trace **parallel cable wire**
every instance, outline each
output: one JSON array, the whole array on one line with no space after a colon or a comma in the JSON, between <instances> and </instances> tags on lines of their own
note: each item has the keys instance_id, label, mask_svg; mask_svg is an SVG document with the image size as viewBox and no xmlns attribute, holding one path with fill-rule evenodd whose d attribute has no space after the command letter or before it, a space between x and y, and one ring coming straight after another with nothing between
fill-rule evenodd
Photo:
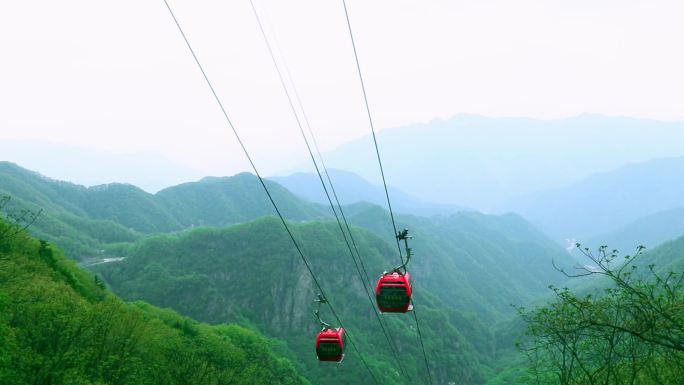
<instances>
[{"instance_id":1,"label":"parallel cable wire","mask_svg":"<svg viewBox=\"0 0 684 385\"><path fill-rule=\"evenodd\" d=\"M344 213L329 173L319 149L315 137L304 108L291 76L289 69L283 59L283 65L286 71L286 74L292 86L295 98L301 110L303 119L313 141L314 145L339 211L342 217L349 235L348 239L324 181L309 142L305 134L300 120L297 116L296 109L281 72L257 11L252 0L250 0L254 13L267 46L273 62L293 113L300 129L300 132L308 150L329 204L331 208L355 266L357 272L360 278L370 305L373 311L393 354L399 368L406 379L407 377L405 370L399 359L398 350L394 339L387 325L383 323L380 317L370 294L371 290L368 286L369 277L352 233L351 229ZM357 255L355 258L349 238L350 238ZM359 261L364 274L359 267Z\"/></svg>"},{"instance_id":2,"label":"parallel cable wire","mask_svg":"<svg viewBox=\"0 0 684 385\"><path fill-rule=\"evenodd\" d=\"M372 133L373 140L380 169L391 219L395 234L398 234L389 196L381 159L374 128L372 117L369 106L368 100L357 51L346 3L346 0L342 0L346 20L349 34L352 46L358 74L368 117ZM422 334L420 330L418 318L415 305L413 309L414 318L416 325L424 359L424 361L430 384L434 383L433 382L426 353L423 340ZM403 265L403 258L398 237L397 240L397 246L402 263ZM410 300L413 306L413 299Z\"/></svg>"},{"instance_id":3,"label":"parallel cable wire","mask_svg":"<svg viewBox=\"0 0 684 385\"><path fill-rule=\"evenodd\" d=\"M404 377L408 378L404 367L400 361L395 341L387 324L383 323L371 295L371 290L368 286L370 279L364 263L341 205L329 173L319 148L314 134L290 72L283 55L280 53L283 68L291 86L296 101L300 108L304 123L307 127L320 161L339 211L349 235L348 239L322 176L309 142L303 129L302 122L297 115L297 111L274 53L253 0L250 1L255 17L284 91L309 153L330 206L332 210L364 288L365 293L390 347L398 366ZM277 41L274 36L274 42L276 49L280 51ZM356 253L355 258L349 238ZM363 272L359 267L359 261Z\"/></svg>"},{"instance_id":4,"label":"parallel cable wire","mask_svg":"<svg viewBox=\"0 0 684 385\"><path fill-rule=\"evenodd\" d=\"M281 221L287 233L311 276L313 281L321 294L327 301L328 306L338 323L343 327L342 321L332 305L329 298L325 295L324 291L289 227L272 196L240 137L227 112L196 55L191 45L167 0L163 0L173 20L177 27L194 59L223 114L228 124L235 136L250 164ZM375 384L379 385L379 382L371 370L363 356L354 342L350 333L347 331L348 340L359 356L363 364L369 373Z\"/></svg>"},{"instance_id":5,"label":"parallel cable wire","mask_svg":"<svg viewBox=\"0 0 684 385\"><path fill-rule=\"evenodd\" d=\"M419 338L424 359L424 361L427 373L429 379L429 383L432 384L433 382L428 362L425 347L423 341L422 333L419 324L416 308L417 307L413 306L413 313ZM414 305L413 299L411 299L411 304Z\"/></svg>"},{"instance_id":6,"label":"parallel cable wire","mask_svg":"<svg viewBox=\"0 0 684 385\"><path fill-rule=\"evenodd\" d=\"M376 154L381 174L385 193L391 220L395 236L398 233L390 200L385 176L378 145L374 128L374 124L370 110L366 91L356 47L346 3L346 1L342 0L350 38L352 46L359 78L364 100L366 110L371 130ZM396 239L396 243L402 266L404 261L398 237Z\"/></svg>"},{"instance_id":7,"label":"parallel cable wire","mask_svg":"<svg viewBox=\"0 0 684 385\"><path fill-rule=\"evenodd\" d=\"M361 278L371 303L371 307L373 310L384 331L386 330L386 338L389 337L388 341L402 373L406 379L408 377L404 367L400 362L401 361L398 357L398 349L387 320L380 317L376 307L371 297L372 287L366 287L366 282L371 283L371 280L362 258L348 220L347 219L328 170L320 150L315 136L309 122L296 88L293 83L293 90L297 101L300 106L305 123L313 141L314 146L333 194L336 204L344 223L364 275L366 280L364 283L363 276ZM284 63L285 70L292 83L291 76L286 64Z\"/></svg>"}]
</instances>

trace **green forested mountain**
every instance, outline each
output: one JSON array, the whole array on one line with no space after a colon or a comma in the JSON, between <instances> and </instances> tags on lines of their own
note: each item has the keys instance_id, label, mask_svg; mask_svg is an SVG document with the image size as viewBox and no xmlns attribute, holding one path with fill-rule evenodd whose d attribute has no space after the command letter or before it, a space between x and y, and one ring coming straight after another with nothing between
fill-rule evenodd
<instances>
[{"instance_id":1,"label":"green forested mountain","mask_svg":"<svg viewBox=\"0 0 684 385\"><path fill-rule=\"evenodd\" d=\"M187 183L162 190L155 195L156 200L185 227L208 225L215 226L223 226L248 221L266 215L276 215L255 175L247 173L242 173L231 177L207 177L197 182ZM325 210L316 205L303 201L286 189L276 183L264 180L282 213L286 218L297 221L320 218L324 216Z\"/></svg>"},{"instance_id":2,"label":"green forested mountain","mask_svg":"<svg viewBox=\"0 0 684 385\"><path fill-rule=\"evenodd\" d=\"M650 250L645 250L644 254L638 258L636 262L642 269L648 267L648 265L653 265L655 270L660 274L665 274L670 271L684 271L684 236L680 236L675 239L665 242ZM635 254L632 252L628 254Z\"/></svg>"},{"instance_id":3,"label":"green forested mountain","mask_svg":"<svg viewBox=\"0 0 684 385\"><path fill-rule=\"evenodd\" d=\"M125 318L112 317L118 328L105 333L141 332L136 320L141 317L163 336L151 342L141 336L142 351L155 353L148 359L130 353L122 364L108 341L88 332L66 354L76 362L65 366L86 383L172 383L182 377L183 361L174 355L177 367L151 379L148 364L163 368L170 360L166 342L176 346L190 362L210 361L203 367L219 378L250 378L253 383L279 383L268 376L277 375L284 383L345 384L368 383L368 373L352 348L341 365L318 363L312 345L319 326L312 314L317 291L278 219L274 218L255 177L246 173L229 178L209 178L149 194L132 186L115 184L88 188L49 179L3 162L0 172L2 194L12 193L10 212L21 216L21 209L45 210L29 231L67 247L126 259L90 267L104 279L100 282L79 270L44 243L24 240L28 251L18 255L16 245L4 252L26 257L26 271L11 258L3 267L6 293L0 295L0 305L13 304L0 323L0 335L10 335L7 330L29 328L13 314L25 314L25 308L9 300L23 281L9 277L36 278L21 287L31 288L46 280L41 268L55 269L65 276L58 292L77 293L66 302L84 301L83 308L107 306L107 314L125 313ZM512 305L541 306L554 297L548 284L576 287L551 265L575 266L575 259L518 215L484 215L473 211L427 217L396 214L397 226L410 228L415 256L409 268L414 278L415 304L434 383L493 385L531 382L524 356L514 350L514 343L529 324L517 316ZM413 315L385 314L380 316L388 323L399 352L398 366L362 288L365 281L372 289L381 272L400 264L388 212L380 207L363 202L344 207L370 277L360 279L336 223L326 218L325 208L299 199L274 182L268 182L324 289L380 383L404 384L425 382L427 376ZM679 238L643 255L640 261L679 269L684 246ZM123 381L103 367L94 374L82 368L93 366L91 349L99 351L106 345L112 366L127 372ZM96 310L63 321L66 329L89 323L109 325ZM125 304L101 288L103 281L126 300L141 300L178 311L182 316L141 303ZM0 351L0 364L9 362L10 353L22 357L13 338ZM234 365L247 368L251 361L272 363L263 368L244 369L251 374L234 374ZM20 372L5 364L4 378L18 378ZM42 285L39 291L25 292L26 301L41 292L53 293ZM234 361L239 348L249 350L243 361ZM606 286L583 287L581 292L597 293ZM230 322L230 326L207 326L196 321L214 324ZM262 333L277 342L269 343L255 333ZM324 309L323 318L331 322L334 318ZM556 384L549 376L542 384ZM57 333L46 325L45 333ZM51 264L53 254L60 263Z\"/></svg>"},{"instance_id":4,"label":"green forested mountain","mask_svg":"<svg viewBox=\"0 0 684 385\"><path fill-rule=\"evenodd\" d=\"M525 303L544 294L549 284L561 282L564 277L552 267L552 258L561 263L570 262L567 253L519 216L512 214L498 216L486 215L475 212L463 212L448 216L440 216L429 218L399 215L396 220L399 228L410 227L414 236L413 242L416 254L416 262L413 268L417 274L427 275L426 285L452 306L469 312L481 322L489 323L500 318L501 314L512 314L511 304ZM353 209L350 218L351 222L385 237L392 233L388 212L377 207L368 207L364 209Z\"/></svg>"},{"instance_id":5,"label":"green forested mountain","mask_svg":"<svg viewBox=\"0 0 684 385\"><path fill-rule=\"evenodd\" d=\"M427 218L398 215L398 227L410 226L414 235L413 243L417 261L412 267L413 274L422 274L428 289L456 311L452 321L473 343L480 352L484 352L495 373L504 371L501 376L490 377L491 384L519 384L518 369L524 364L514 348L514 343L522 334L524 327L515 314L515 306L526 305L549 297L548 284L561 285L567 278L553 268L552 259L561 265L570 265L574 263L567 253L518 215L510 214L498 216L469 212L462 212L451 216ZM374 233L386 235L392 232L388 213L378 208L365 205L350 206L350 219L353 223L371 229Z\"/></svg>"},{"instance_id":6,"label":"green forested mountain","mask_svg":"<svg viewBox=\"0 0 684 385\"><path fill-rule=\"evenodd\" d=\"M90 217L83 205L87 202L86 197L88 189L71 183L53 180L8 162L0 162L0 195L11 197L4 210L13 215L21 215L23 210L30 210L41 214L30 228L30 232L38 237L52 241L65 249L72 258L81 259L99 255L104 243L129 242L139 238L140 233L109 219L98 219Z\"/></svg>"},{"instance_id":7,"label":"green forested mountain","mask_svg":"<svg viewBox=\"0 0 684 385\"><path fill-rule=\"evenodd\" d=\"M0 162L0 195L8 195L13 198L7 208L10 212L18 212L24 209L43 212L29 231L36 235L54 242L65 248L72 257L79 259L98 256L106 244L132 241L139 238L141 234L176 231L198 225L212 225L219 226L237 223L274 213L272 207L255 176L246 173L224 178L205 178L198 182L188 183L163 190L154 195L146 192L134 186L121 184L108 184L89 188L71 183L53 180L8 162ZM324 216L316 205L303 202L288 191L275 183L266 181L283 214L294 221L317 218Z\"/></svg>"},{"instance_id":8,"label":"green forested mountain","mask_svg":"<svg viewBox=\"0 0 684 385\"><path fill-rule=\"evenodd\" d=\"M368 375L363 368L356 352L350 350L342 365L320 365L315 357L312 344L319 326L313 317L314 303L317 294L310 277L279 222L273 218L265 218L225 229L199 229L181 234L156 236L132 246L127 259L119 263L100 265L95 268L115 290L127 299L145 299L154 304L171 307L198 320L209 322L240 322L254 325L269 336L283 339L300 362L302 373L315 384L357 384L366 382ZM381 383L405 384L424 381L425 373L415 328L409 315L386 314L381 316L389 322L410 379L402 379L368 301L362 290L362 284L334 223L313 223L293 225L296 236L301 242L330 300ZM421 289L423 285L417 280L416 301L419 305L434 374L442 381L460 379L467 384L482 384L487 372L487 363L479 361L484 358L451 322L458 314L433 295ZM369 271L378 274L389 264L388 255L395 256L390 246L371 234L358 229L356 238ZM325 311L323 316L329 320L332 316Z\"/></svg>"},{"instance_id":9,"label":"green forested mountain","mask_svg":"<svg viewBox=\"0 0 684 385\"><path fill-rule=\"evenodd\" d=\"M0 219L0 342L0 384L92 384L105 385L142 384L177 385L234 384L306 384L288 360L275 354L273 344L254 332L235 325L209 326L179 315L173 311L160 309L141 302L126 304L106 290L101 281L79 268L46 242L31 238Z\"/></svg>"},{"instance_id":10,"label":"green forested mountain","mask_svg":"<svg viewBox=\"0 0 684 385\"><path fill-rule=\"evenodd\" d=\"M241 321L253 324L270 336L284 339L292 350L302 361L302 370L312 382L323 384L334 377L336 383L358 384L365 374L352 353L342 366L349 366L344 372L318 367L311 346L317 325L311 314L316 293L309 276L278 221L265 218L226 229L198 229L187 233L151 237L121 252L128 258L124 261L95 267L115 291L127 299L143 299L159 306L168 306L199 320L209 322ZM497 348L493 328L496 321L511 313L509 304L529 300L551 281L558 281L559 277L550 274L550 259L564 254L532 229L499 233L509 225L525 223L518 217L493 218L472 214L432 223L415 223L415 248L417 255L411 267L415 280L417 309L420 313L434 375L442 382L458 380L465 384L482 384L495 369L493 361ZM362 285L335 223L327 222L293 225L296 234L329 296L380 376L392 383L403 383L389 368L395 365L362 289ZM399 263L394 247L366 230L356 228L354 233L370 275L372 288L380 273ZM383 315L391 324L411 379L425 376L416 334L409 315ZM372 220L385 218L368 212L383 211L373 206L354 213L352 220L364 225L373 226L360 220L362 216ZM522 272L537 282L512 283L509 275ZM444 234L451 236L454 243L430 244ZM500 246L487 249L484 240L489 236ZM485 291L485 286L496 280L498 293ZM545 241L547 246L534 246L535 236ZM439 228L443 234L430 234Z\"/></svg>"}]
</instances>

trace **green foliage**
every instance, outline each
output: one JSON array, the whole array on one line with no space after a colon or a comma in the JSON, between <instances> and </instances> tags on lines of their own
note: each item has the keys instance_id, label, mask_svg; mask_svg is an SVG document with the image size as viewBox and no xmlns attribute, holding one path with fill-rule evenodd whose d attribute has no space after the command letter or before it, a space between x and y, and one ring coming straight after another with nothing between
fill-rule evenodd
<instances>
[{"instance_id":1,"label":"green foliage","mask_svg":"<svg viewBox=\"0 0 684 385\"><path fill-rule=\"evenodd\" d=\"M0 384L176 384L180 385L195 384L307 384L288 361L273 354L269 342L252 331L233 325L211 326L199 323L168 310L162 310L143 303L126 304L105 290L101 282L79 268L46 242L33 239L22 233L13 233L12 237L0 236L0 338ZM0 235L12 226L0 220Z\"/></svg>"},{"instance_id":2,"label":"green foliage","mask_svg":"<svg viewBox=\"0 0 684 385\"><path fill-rule=\"evenodd\" d=\"M590 252L588 248L580 249L593 265L582 268L579 276L598 276L603 278L603 291L597 295L593 293L580 296L567 289L554 288L557 300L547 306L530 311L520 308L520 313L527 324L527 338L520 346L530 359L530 372L536 376L536 383L568 385L581 384L673 384L680 384L684 374L684 271L659 273L652 264L645 267L636 263L644 248L640 247L634 256L627 256L618 264L616 249L609 253L606 246L601 246L596 254Z\"/></svg>"}]
</instances>

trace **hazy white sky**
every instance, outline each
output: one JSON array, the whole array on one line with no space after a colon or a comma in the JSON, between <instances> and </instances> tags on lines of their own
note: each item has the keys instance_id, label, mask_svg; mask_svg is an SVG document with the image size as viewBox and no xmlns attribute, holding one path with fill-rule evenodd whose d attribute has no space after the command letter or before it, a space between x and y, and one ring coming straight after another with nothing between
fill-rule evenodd
<instances>
[{"instance_id":1,"label":"hazy white sky","mask_svg":"<svg viewBox=\"0 0 684 385\"><path fill-rule=\"evenodd\" d=\"M585 112L676 120L684 120L684 53L682 49L684 4L681 0L419 0L348 0L349 8L376 126L380 129L466 113L496 116L564 117ZM16 139L49 141L116 152L146 152L158 154L208 174L225 175L246 169L246 163L161 0L3 1L0 8L0 140ZM266 175L307 160L305 150L255 22L248 0L169 0L256 162ZM269 33L277 36L323 150L369 133L340 0L254 0L270 22Z\"/></svg>"}]
</instances>

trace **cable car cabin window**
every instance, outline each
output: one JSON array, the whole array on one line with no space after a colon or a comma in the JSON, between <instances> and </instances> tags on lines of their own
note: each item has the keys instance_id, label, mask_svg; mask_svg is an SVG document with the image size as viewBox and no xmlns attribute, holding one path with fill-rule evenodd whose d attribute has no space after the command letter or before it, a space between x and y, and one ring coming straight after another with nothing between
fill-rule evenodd
<instances>
[{"instance_id":1,"label":"cable car cabin window","mask_svg":"<svg viewBox=\"0 0 684 385\"><path fill-rule=\"evenodd\" d=\"M377 300L379 307L387 309L397 309L404 308L409 301L410 301L410 297L406 293L406 289L402 286L382 286L379 294Z\"/></svg>"},{"instance_id":2,"label":"cable car cabin window","mask_svg":"<svg viewBox=\"0 0 684 385\"><path fill-rule=\"evenodd\" d=\"M376 289L376 301L381 312L405 312L410 310L411 293L410 278L409 274L401 275L394 273L381 276Z\"/></svg>"},{"instance_id":3,"label":"cable car cabin window","mask_svg":"<svg viewBox=\"0 0 684 385\"><path fill-rule=\"evenodd\" d=\"M343 360L346 343L346 335L343 328L336 329L325 329L319 333L316 344L316 353L320 361L330 361L339 362Z\"/></svg>"}]
</instances>

